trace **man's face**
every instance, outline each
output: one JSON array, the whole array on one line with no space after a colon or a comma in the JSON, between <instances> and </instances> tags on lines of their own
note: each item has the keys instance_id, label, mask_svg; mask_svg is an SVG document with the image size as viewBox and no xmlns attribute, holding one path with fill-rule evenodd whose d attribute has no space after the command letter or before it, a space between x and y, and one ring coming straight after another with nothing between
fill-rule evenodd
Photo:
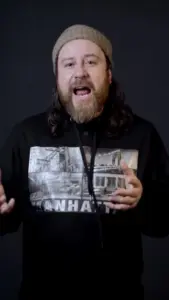
<instances>
[{"instance_id":1,"label":"man's face","mask_svg":"<svg viewBox=\"0 0 169 300\"><path fill-rule=\"evenodd\" d=\"M109 92L109 88L111 81L111 71L107 69L107 64L105 56L101 49L94 43L88 40L84 40L73 40L64 45L60 51L57 63L57 88L60 99L65 108L75 121L79 123L87 122L100 114L103 108Z\"/></svg>"}]
</instances>

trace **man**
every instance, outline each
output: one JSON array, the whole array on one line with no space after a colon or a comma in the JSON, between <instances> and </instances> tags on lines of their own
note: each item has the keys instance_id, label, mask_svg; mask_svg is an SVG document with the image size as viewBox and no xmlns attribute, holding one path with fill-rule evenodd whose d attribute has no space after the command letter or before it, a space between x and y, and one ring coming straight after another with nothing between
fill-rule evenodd
<instances>
[{"instance_id":1,"label":"man","mask_svg":"<svg viewBox=\"0 0 169 300\"><path fill-rule=\"evenodd\" d=\"M118 86L113 76L112 45L106 36L97 30L85 25L73 25L66 29L57 40L52 51L53 70L56 77L56 91L51 108L45 112L28 118L15 126L2 149L0 157L1 175L0 195L2 235L16 230L23 221L23 278L20 299L40 299L44 297L51 299L60 299L67 295L76 298L84 296L120 299L127 296L131 299L143 299L143 291L141 278L143 270L141 232L150 236L167 236L169 231L168 220L169 184L169 159L159 134L151 123L135 115L124 102L123 94L119 93Z\"/></svg>"}]
</instances>

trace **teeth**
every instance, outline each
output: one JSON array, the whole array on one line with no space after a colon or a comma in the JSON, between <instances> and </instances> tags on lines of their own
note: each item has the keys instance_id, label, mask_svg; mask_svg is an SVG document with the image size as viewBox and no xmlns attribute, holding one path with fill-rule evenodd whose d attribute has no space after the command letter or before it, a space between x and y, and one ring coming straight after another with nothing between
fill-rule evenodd
<instances>
[{"instance_id":1,"label":"teeth","mask_svg":"<svg viewBox=\"0 0 169 300\"><path fill-rule=\"evenodd\" d=\"M88 90L86 91L90 92L90 88L83 86L84 87L80 87L74 88L74 92L76 95L78 91Z\"/></svg>"}]
</instances>

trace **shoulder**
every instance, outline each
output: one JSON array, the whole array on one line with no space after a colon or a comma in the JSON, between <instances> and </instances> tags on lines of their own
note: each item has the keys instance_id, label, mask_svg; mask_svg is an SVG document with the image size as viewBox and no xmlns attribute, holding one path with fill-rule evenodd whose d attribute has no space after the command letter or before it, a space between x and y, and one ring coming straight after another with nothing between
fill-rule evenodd
<instances>
[{"instance_id":1,"label":"shoulder","mask_svg":"<svg viewBox=\"0 0 169 300\"><path fill-rule=\"evenodd\" d=\"M165 144L163 139L157 127L153 122L146 119L137 115L134 115L134 122L133 127L134 129L145 144L149 144L153 151L154 151L155 148L160 148L158 149L165 148Z\"/></svg>"},{"instance_id":2,"label":"shoulder","mask_svg":"<svg viewBox=\"0 0 169 300\"><path fill-rule=\"evenodd\" d=\"M26 140L34 136L41 136L46 133L49 129L48 127L47 112L42 112L25 118L15 123L12 127L10 131L7 136L6 143L6 144L17 145L21 143L26 139Z\"/></svg>"},{"instance_id":3,"label":"shoulder","mask_svg":"<svg viewBox=\"0 0 169 300\"><path fill-rule=\"evenodd\" d=\"M40 112L42 113L35 114L28 117L24 119L17 123L17 125L18 127L23 129L25 130L30 128L35 129L33 128L37 128L37 126L43 125L41 126L47 125L47 112Z\"/></svg>"},{"instance_id":4,"label":"shoulder","mask_svg":"<svg viewBox=\"0 0 169 300\"><path fill-rule=\"evenodd\" d=\"M155 129L155 125L151 121L136 114L133 115L134 123L133 121L133 126L138 128L142 130L143 131L150 132L154 130Z\"/></svg>"},{"instance_id":5,"label":"shoulder","mask_svg":"<svg viewBox=\"0 0 169 300\"><path fill-rule=\"evenodd\" d=\"M47 118L47 112L40 112L42 113L35 114L25 118L16 123L13 127L13 131L19 134L31 132L35 132L39 130L40 131L47 127L48 123Z\"/></svg>"},{"instance_id":6,"label":"shoulder","mask_svg":"<svg viewBox=\"0 0 169 300\"><path fill-rule=\"evenodd\" d=\"M143 138L150 138L159 136L159 133L155 124L151 121L136 114L134 114L133 117L133 122L132 131L133 133L138 135Z\"/></svg>"}]
</instances>

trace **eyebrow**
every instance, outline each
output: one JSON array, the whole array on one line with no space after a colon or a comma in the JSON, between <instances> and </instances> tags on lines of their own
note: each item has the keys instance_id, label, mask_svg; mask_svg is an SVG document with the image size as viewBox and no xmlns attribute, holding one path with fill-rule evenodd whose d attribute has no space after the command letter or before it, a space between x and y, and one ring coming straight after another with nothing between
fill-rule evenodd
<instances>
[{"instance_id":1,"label":"eyebrow","mask_svg":"<svg viewBox=\"0 0 169 300\"><path fill-rule=\"evenodd\" d=\"M98 59L99 59L101 58L97 55L93 53L88 53L90 54L86 54L85 57L91 57L92 56Z\"/></svg>"},{"instance_id":2,"label":"eyebrow","mask_svg":"<svg viewBox=\"0 0 169 300\"><path fill-rule=\"evenodd\" d=\"M91 56L96 58L99 59L100 59L99 56L93 53L89 53L84 55L86 57L91 57ZM74 57L66 57L62 59L61 62L62 63L63 63L68 60L72 60L76 58Z\"/></svg>"},{"instance_id":3,"label":"eyebrow","mask_svg":"<svg viewBox=\"0 0 169 300\"><path fill-rule=\"evenodd\" d=\"M66 57L68 58L63 58L61 61L62 63L68 60L73 60L75 58L73 57Z\"/></svg>"}]
</instances>

